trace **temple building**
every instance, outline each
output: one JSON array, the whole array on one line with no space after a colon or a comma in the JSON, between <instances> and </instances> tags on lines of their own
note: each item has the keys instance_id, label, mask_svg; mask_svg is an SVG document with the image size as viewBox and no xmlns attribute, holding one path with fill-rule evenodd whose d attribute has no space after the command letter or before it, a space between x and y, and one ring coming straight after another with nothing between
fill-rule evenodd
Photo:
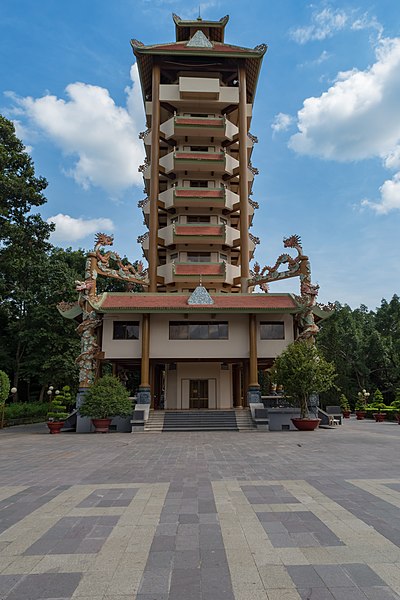
<instances>
[{"instance_id":1,"label":"temple building","mask_svg":"<svg viewBox=\"0 0 400 600\"><path fill-rule=\"evenodd\" d=\"M249 48L225 44L224 37L228 16L216 22L203 20L185 21L173 14L176 36L175 42L147 46L134 39L131 43L138 67L145 109L147 130L141 134L146 156L140 170L143 175L146 198L139 202L148 231L138 238L148 268L122 261L117 253L105 250L114 241L110 235L98 234L94 250L88 254L85 281L77 283L80 296L78 305L59 307L64 316L81 319L78 330L82 337L82 353L79 358L81 390L87 389L106 365L129 386L140 404L170 410L243 408L260 399L259 371L267 369L288 344L299 337L310 338L318 331L314 316L320 317L315 301L318 289L312 285L309 259L304 255L298 235L287 238L283 243L295 255L284 252L272 267L250 266L259 240L250 232L258 204L252 199L253 183L257 172L251 161L256 138L250 131L256 88L266 48L264 44ZM96 293L96 279L100 276L112 277L125 281L140 291ZM288 277L300 277L300 295L270 292L270 282Z\"/></svg>"}]
</instances>

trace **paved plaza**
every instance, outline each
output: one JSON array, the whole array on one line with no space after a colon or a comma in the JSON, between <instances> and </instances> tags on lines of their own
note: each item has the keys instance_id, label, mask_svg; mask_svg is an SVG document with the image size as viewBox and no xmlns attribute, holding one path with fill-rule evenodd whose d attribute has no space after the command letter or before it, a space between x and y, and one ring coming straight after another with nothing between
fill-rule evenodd
<instances>
[{"instance_id":1,"label":"paved plaza","mask_svg":"<svg viewBox=\"0 0 400 600\"><path fill-rule=\"evenodd\" d=\"M400 426L390 423L359 422L352 419L336 429L311 432L248 432L81 435L72 433L50 436L44 424L7 429L0 432L0 600L9 600L337 600L400 600Z\"/></svg>"}]
</instances>

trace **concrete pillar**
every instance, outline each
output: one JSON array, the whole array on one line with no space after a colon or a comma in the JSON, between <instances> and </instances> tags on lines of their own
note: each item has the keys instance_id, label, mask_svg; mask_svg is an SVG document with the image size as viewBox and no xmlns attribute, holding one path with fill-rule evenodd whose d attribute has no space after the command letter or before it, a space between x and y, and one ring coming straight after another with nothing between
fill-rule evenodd
<instances>
[{"instance_id":1,"label":"concrete pillar","mask_svg":"<svg viewBox=\"0 0 400 600\"><path fill-rule=\"evenodd\" d=\"M141 371L141 381L137 397L137 404L150 404L151 400L151 392L149 376L149 356L150 334L150 314L143 314L141 331L142 341Z\"/></svg>"},{"instance_id":2,"label":"concrete pillar","mask_svg":"<svg viewBox=\"0 0 400 600\"><path fill-rule=\"evenodd\" d=\"M261 397L260 386L258 382L258 368L257 345L257 322L255 314L250 314L249 317L249 369L248 400L249 404L253 402L261 403Z\"/></svg>"},{"instance_id":3,"label":"concrete pillar","mask_svg":"<svg viewBox=\"0 0 400 600\"><path fill-rule=\"evenodd\" d=\"M157 207L159 192L159 141L160 119L160 104L159 100L160 78L160 66L154 63L152 74L152 114L151 137L151 160L150 197L149 234L149 251L148 255L149 271L149 292L157 292L157 276L158 248L157 244L158 234L158 207Z\"/></svg>"},{"instance_id":4,"label":"concrete pillar","mask_svg":"<svg viewBox=\"0 0 400 600\"><path fill-rule=\"evenodd\" d=\"M240 251L241 273L241 292L246 294L248 290L249 268L249 236L248 232L249 224L248 191L248 169L247 146L247 104L246 75L245 66L239 67L239 186L240 208Z\"/></svg>"}]
</instances>

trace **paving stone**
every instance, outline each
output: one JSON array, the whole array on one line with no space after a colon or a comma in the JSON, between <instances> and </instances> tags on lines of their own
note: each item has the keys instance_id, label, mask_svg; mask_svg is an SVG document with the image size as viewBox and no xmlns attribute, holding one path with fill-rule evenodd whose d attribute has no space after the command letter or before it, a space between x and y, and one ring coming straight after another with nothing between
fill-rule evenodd
<instances>
[{"instance_id":1,"label":"paving stone","mask_svg":"<svg viewBox=\"0 0 400 600\"><path fill-rule=\"evenodd\" d=\"M45 600L55 598L59 599L70 598L75 590L81 578L81 573L45 573L47 574L28 575L22 578L7 596L7 600Z\"/></svg>"}]
</instances>

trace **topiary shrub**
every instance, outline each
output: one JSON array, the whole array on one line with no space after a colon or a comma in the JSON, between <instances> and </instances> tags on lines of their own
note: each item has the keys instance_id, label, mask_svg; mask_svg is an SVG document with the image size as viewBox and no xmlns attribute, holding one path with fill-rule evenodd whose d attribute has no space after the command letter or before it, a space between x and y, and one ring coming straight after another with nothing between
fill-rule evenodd
<instances>
[{"instance_id":1,"label":"topiary shrub","mask_svg":"<svg viewBox=\"0 0 400 600\"><path fill-rule=\"evenodd\" d=\"M63 421L68 417L68 413L66 411L66 404L70 403L71 399L70 388L69 386L64 386L61 391L60 394L56 394L51 401L49 406L49 410L47 414L47 420L54 422L59 422Z\"/></svg>"},{"instance_id":2,"label":"topiary shrub","mask_svg":"<svg viewBox=\"0 0 400 600\"><path fill-rule=\"evenodd\" d=\"M88 391L79 410L80 416L102 419L110 418L116 416L128 416L132 414L132 404L129 398L129 392L117 378L112 376L107 375L97 380Z\"/></svg>"}]
</instances>

